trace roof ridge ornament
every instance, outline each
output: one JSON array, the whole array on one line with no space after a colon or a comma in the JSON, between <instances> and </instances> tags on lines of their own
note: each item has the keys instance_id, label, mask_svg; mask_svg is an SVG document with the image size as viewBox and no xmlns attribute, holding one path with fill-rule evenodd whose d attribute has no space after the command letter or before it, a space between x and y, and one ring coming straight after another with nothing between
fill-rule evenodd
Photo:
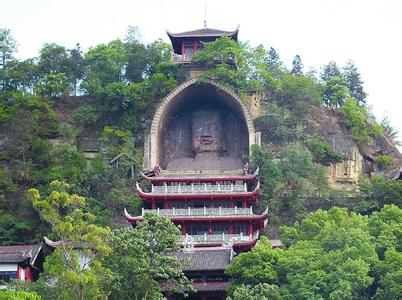
<instances>
[{"instance_id":1,"label":"roof ridge ornament","mask_svg":"<svg viewBox=\"0 0 402 300\"><path fill-rule=\"evenodd\" d=\"M207 28L207 2L205 2L204 7L204 28Z\"/></svg>"}]
</instances>

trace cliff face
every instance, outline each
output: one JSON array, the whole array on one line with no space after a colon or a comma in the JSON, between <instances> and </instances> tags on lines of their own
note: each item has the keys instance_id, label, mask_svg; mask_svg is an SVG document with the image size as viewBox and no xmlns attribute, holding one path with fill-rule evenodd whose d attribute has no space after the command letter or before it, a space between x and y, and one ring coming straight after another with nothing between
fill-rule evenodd
<instances>
[{"instance_id":1,"label":"cliff face","mask_svg":"<svg viewBox=\"0 0 402 300\"><path fill-rule=\"evenodd\" d=\"M343 113L332 109L306 104L306 109L303 116L296 116L291 110L283 109L283 119L297 119L298 126L300 130L300 136L298 139L304 146L309 137L318 137L324 140L334 150L342 152L345 158L342 162L330 163L326 166L329 183L336 189L343 189L349 191L356 191L358 188L358 182L360 177L369 178L375 174L381 175L391 178L395 173L399 171L402 164L402 156L395 144L386 134L381 134L370 138L364 142L360 143L355 142L348 134L348 129L343 125L342 121L344 116ZM275 152L280 151L284 144L270 140L269 134L264 134L264 130L269 130L263 126L257 125L258 130L262 131L262 146L268 150ZM386 166L380 166L377 162L378 158L383 155L391 156L393 160L391 164ZM261 109L261 113L253 116L258 120L258 117L265 116L269 118L270 114Z\"/></svg>"}]
</instances>

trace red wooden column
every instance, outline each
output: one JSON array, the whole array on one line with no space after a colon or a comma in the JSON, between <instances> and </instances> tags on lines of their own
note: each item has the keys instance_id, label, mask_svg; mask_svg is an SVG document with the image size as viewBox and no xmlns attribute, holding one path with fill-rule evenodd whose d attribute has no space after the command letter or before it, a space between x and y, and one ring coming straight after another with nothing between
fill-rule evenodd
<instances>
[{"instance_id":1,"label":"red wooden column","mask_svg":"<svg viewBox=\"0 0 402 300\"><path fill-rule=\"evenodd\" d=\"M247 208L247 200L244 198L242 201L242 206L243 208Z\"/></svg>"},{"instance_id":2,"label":"red wooden column","mask_svg":"<svg viewBox=\"0 0 402 300\"><path fill-rule=\"evenodd\" d=\"M186 235L187 231L186 230L186 225L184 222L181 227L182 235Z\"/></svg>"},{"instance_id":3,"label":"red wooden column","mask_svg":"<svg viewBox=\"0 0 402 300\"><path fill-rule=\"evenodd\" d=\"M249 228L249 233L250 237L252 237L253 231L253 225L251 221L249 222L249 226L248 230Z\"/></svg>"},{"instance_id":4,"label":"red wooden column","mask_svg":"<svg viewBox=\"0 0 402 300\"><path fill-rule=\"evenodd\" d=\"M231 221L230 220L229 227L229 236L232 237L233 233L233 225Z\"/></svg>"},{"instance_id":5,"label":"red wooden column","mask_svg":"<svg viewBox=\"0 0 402 300\"><path fill-rule=\"evenodd\" d=\"M156 204L155 199L152 199L152 207L151 205L152 209L156 209Z\"/></svg>"},{"instance_id":6,"label":"red wooden column","mask_svg":"<svg viewBox=\"0 0 402 300\"><path fill-rule=\"evenodd\" d=\"M234 201L233 197L230 197L230 208L234 208Z\"/></svg>"},{"instance_id":7,"label":"red wooden column","mask_svg":"<svg viewBox=\"0 0 402 300\"><path fill-rule=\"evenodd\" d=\"M210 220L209 223L208 234L211 235L213 234L213 230L212 223Z\"/></svg>"},{"instance_id":8,"label":"red wooden column","mask_svg":"<svg viewBox=\"0 0 402 300\"><path fill-rule=\"evenodd\" d=\"M164 209L168 209L168 203L167 199L164 199L163 206Z\"/></svg>"},{"instance_id":9,"label":"red wooden column","mask_svg":"<svg viewBox=\"0 0 402 300\"><path fill-rule=\"evenodd\" d=\"M31 273L31 269L29 265L27 267L26 265L25 272L25 277L27 281L33 281L33 279Z\"/></svg>"}]
</instances>

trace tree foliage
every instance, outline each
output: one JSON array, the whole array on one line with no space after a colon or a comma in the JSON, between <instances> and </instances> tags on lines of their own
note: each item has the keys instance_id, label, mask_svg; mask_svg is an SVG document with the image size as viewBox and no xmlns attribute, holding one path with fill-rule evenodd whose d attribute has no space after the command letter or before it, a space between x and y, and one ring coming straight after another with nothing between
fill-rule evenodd
<instances>
[{"instance_id":1,"label":"tree foliage","mask_svg":"<svg viewBox=\"0 0 402 300\"><path fill-rule=\"evenodd\" d=\"M266 299L263 290L272 290L274 299L282 298L287 299L363 299L373 297L377 299L397 299L401 296L400 273L401 260L400 251L400 239L401 209L395 206L385 206L381 211L369 217L353 213L348 213L346 209L334 208L327 211L319 210L310 214L300 222L296 222L293 226L281 228L282 234L282 241L288 246L284 249L273 249L265 237L249 252L237 256L225 272L232 276L229 292L234 299L242 299L239 295L251 300L257 292L261 299ZM260 284L266 284L265 289ZM275 292L279 290L280 296Z\"/></svg>"},{"instance_id":2,"label":"tree foliage","mask_svg":"<svg viewBox=\"0 0 402 300\"><path fill-rule=\"evenodd\" d=\"M181 232L170 220L165 217L154 214L146 214L143 221L139 223L132 229L118 229L112 232L111 243L114 255L110 257L106 262L108 266L116 272L116 276L113 282L112 289L112 299L163 299L162 292L167 293L175 292L181 294L185 293L185 289L192 290L190 283L183 273L181 267L185 263L178 260L173 253L178 249L176 245L181 236Z\"/></svg>"},{"instance_id":3,"label":"tree foliage","mask_svg":"<svg viewBox=\"0 0 402 300\"><path fill-rule=\"evenodd\" d=\"M265 201L269 205L271 213L271 221L275 222L276 218L279 218L286 222L291 222L304 216L309 210L308 198L319 198L325 196L328 191L328 184L323 167L314 163L312 155L308 151L301 149L295 144L290 144L282 150L279 156L279 160L274 160L273 154L258 147L254 147L251 159L253 163L261 168L262 195Z\"/></svg>"},{"instance_id":4,"label":"tree foliage","mask_svg":"<svg viewBox=\"0 0 402 300\"><path fill-rule=\"evenodd\" d=\"M69 185L60 181L54 181L49 185L53 190L44 200L37 189L30 189L28 193L34 207L45 221L50 224L52 236L57 239L58 245L52 255L48 256L44 264L44 271L40 276L42 281L54 283L48 286L58 292L54 295L59 299L69 299L73 298L82 299L94 299L106 294L103 285L111 274L110 270L102 266L102 257L110 253L111 249L107 243L107 239L110 232L110 228L98 226L94 224L96 216L84 211L85 199L77 194L68 194Z\"/></svg>"}]
</instances>

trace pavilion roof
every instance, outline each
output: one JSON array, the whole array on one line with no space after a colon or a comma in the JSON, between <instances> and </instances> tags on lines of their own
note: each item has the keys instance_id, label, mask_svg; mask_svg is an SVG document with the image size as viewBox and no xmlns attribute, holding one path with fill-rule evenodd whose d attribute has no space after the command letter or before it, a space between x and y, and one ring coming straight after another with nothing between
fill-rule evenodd
<instances>
[{"instance_id":1,"label":"pavilion roof","mask_svg":"<svg viewBox=\"0 0 402 300\"><path fill-rule=\"evenodd\" d=\"M232 247L201 247L199 248L194 248L190 250L182 250L175 253L175 256L184 261L185 266L183 267L183 271L223 271L230 263L233 257L234 253Z\"/></svg>"},{"instance_id":2,"label":"pavilion roof","mask_svg":"<svg viewBox=\"0 0 402 300\"><path fill-rule=\"evenodd\" d=\"M166 31L171 41L173 47L176 54L181 54L181 40L190 38L209 39L213 39L218 38L224 36L230 36L233 40L237 41L237 37L239 29L239 26L233 31L226 31L210 28L205 27L205 28L198 29L190 31L187 31L179 33L173 33Z\"/></svg>"},{"instance_id":3,"label":"pavilion roof","mask_svg":"<svg viewBox=\"0 0 402 300\"><path fill-rule=\"evenodd\" d=\"M0 246L0 263L17 263L22 262L28 260L31 265L34 263L38 255L42 248L42 244L34 244L32 245L20 245L4 246Z\"/></svg>"}]
</instances>

